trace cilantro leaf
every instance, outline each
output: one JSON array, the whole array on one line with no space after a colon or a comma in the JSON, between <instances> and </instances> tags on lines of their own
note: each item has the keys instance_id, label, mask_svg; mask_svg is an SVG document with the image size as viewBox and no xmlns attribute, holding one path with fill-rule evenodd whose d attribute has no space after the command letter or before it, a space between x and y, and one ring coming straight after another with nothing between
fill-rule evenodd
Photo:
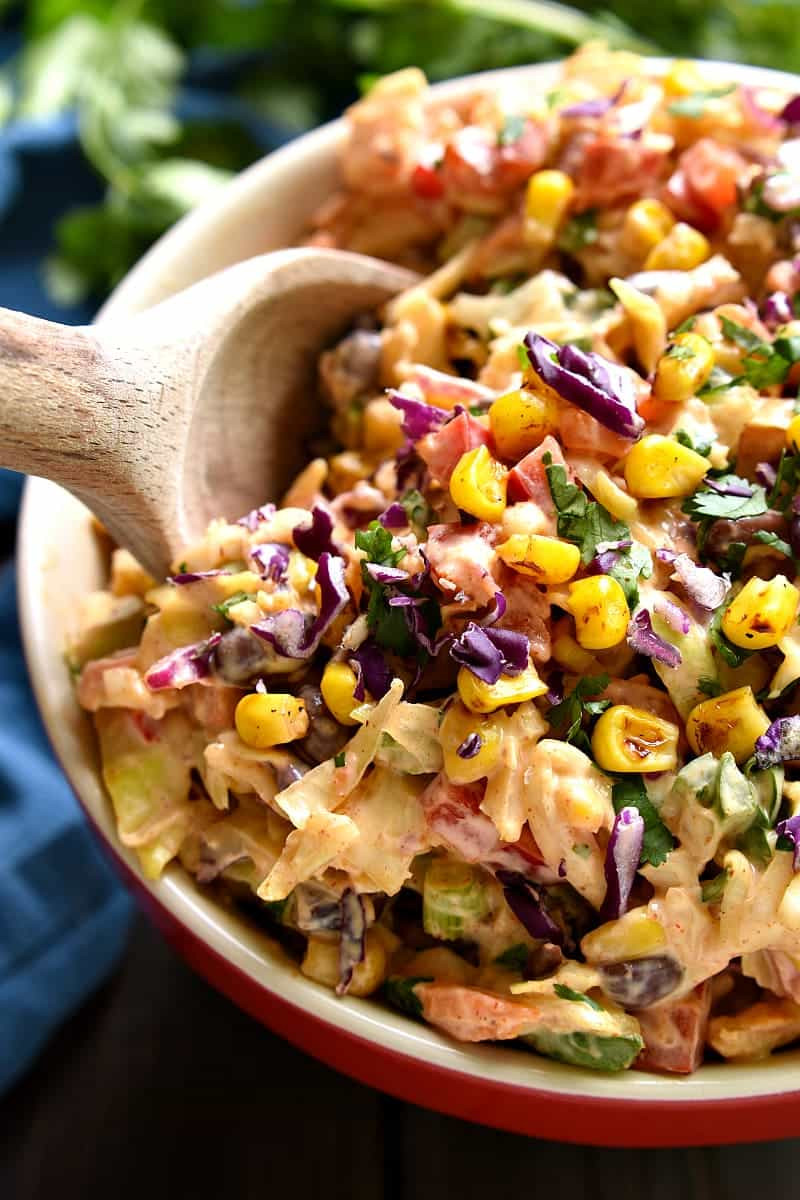
<instances>
[{"instance_id":1,"label":"cilantro leaf","mask_svg":"<svg viewBox=\"0 0 800 1200\"><path fill-rule=\"evenodd\" d=\"M597 210L592 209L587 210L570 218L565 224L558 239L557 244L558 249L567 254L574 255L582 249L596 242L599 235L597 224Z\"/></svg>"},{"instance_id":2,"label":"cilantro leaf","mask_svg":"<svg viewBox=\"0 0 800 1200\"><path fill-rule=\"evenodd\" d=\"M722 98L736 90L737 84L730 84L707 89L699 90L677 99L670 103L666 110L672 115L697 119L705 114L708 102L714 99Z\"/></svg>"},{"instance_id":3,"label":"cilantro leaf","mask_svg":"<svg viewBox=\"0 0 800 1200\"><path fill-rule=\"evenodd\" d=\"M710 396L733 386L739 382L739 378L732 375L723 368L716 364L712 369L710 374L705 384L699 390L697 394L702 398Z\"/></svg>"},{"instance_id":4,"label":"cilantro leaf","mask_svg":"<svg viewBox=\"0 0 800 1200\"><path fill-rule=\"evenodd\" d=\"M712 449L712 443L704 441L696 441L685 429L679 429L672 435L678 443L692 450L703 457L707 457Z\"/></svg>"},{"instance_id":5,"label":"cilantro leaf","mask_svg":"<svg viewBox=\"0 0 800 1200\"><path fill-rule=\"evenodd\" d=\"M250 595L243 591L238 591L219 603L211 605L212 610L218 613L228 619L229 610L240 603L252 599Z\"/></svg>"},{"instance_id":6,"label":"cilantro leaf","mask_svg":"<svg viewBox=\"0 0 800 1200\"><path fill-rule=\"evenodd\" d=\"M588 1005L593 1009L597 1011L604 1011L603 1006L585 993L581 992L561 983L556 983L554 986L554 991L557 996L562 999L574 1002L584 1003Z\"/></svg>"},{"instance_id":7,"label":"cilantro leaf","mask_svg":"<svg viewBox=\"0 0 800 1200\"><path fill-rule=\"evenodd\" d=\"M800 455L791 455L784 450L781 455L777 469L776 480L768 498L769 507L785 513L790 505L794 496L800 488Z\"/></svg>"},{"instance_id":8,"label":"cilantro leaf","mask_svg":"<svg viewBox=\"0 0 800 1200\"><path fill-rule=\"evenodd\" d=\"M721 623L725 610L725 604L714 613L709 629L709 633L712 645L714 649L728 666L735 668L741 666L753 651L736 646L726 637L721 628Z\"/></svg>"},{"instance_id":9,"label":"cilantro leaf","mask_svg":"<svg viewBox=\"0 0 800 1200\"><path fill-rule=\"evenodd\" d=\"M753 484L733 474L726 474L714 479L716 485L748 488L752 494L748 496L727 494L708 487L701 488L684 501L681 510L695 522L723 519L736 520L746 517L762 515L768 510L765 490L761 485Z\"/></svg>"},{"instance_id":10,"label":"cilantro leaf","mask_svg":"<svg viewBox=\"0 0 800 1200\"><path fill-rule=\"evenodd\" d=\"M427 534L428 526L435 521L436 515L421 492L417 489L409 489L400 497L399 502L404 509L410 525L419 540L424 540Z\"/></svg>"},{"instance_id":11,"label":"cilantro leaf","mask_svg":"<svg viewBox=\"0 0 800 1200\"><path fill-rule=\"evenodd\" d=\"M693 314L685 318L671 333L671 337L685 332L689 332L693 330L697 321L697 314Z\"/></svg>"},{"instance_id":12,"label":"cilantro leaf","mask_svg":"<svg viewBox=\"0 0 800 1200\"><path fill-rule=\"evenodd\" d=\"M495 964L507 967L523 973L527 965L530 952L530 947L521 942L508 948L502 953L494 959Z\"/></svg>"},{"instance_id":13,"label":"cilantro leaf","mask_svg":"<svg viewBox=\"0 0 800 1200\"><path fill-rule=\"evenodd\" d=\"M498 134L497 140L500 147L508 146L519 140L525 129L527 118L521 114L514 114L506 117L503 125Z\"/></svg>"},{"instance_id":14,"label":"cilantro leaf","mask_svg":"<svg viewBox=\"0 0 800 1200\"><path fill-rule=\"evenodd\" d=\"M698 681L697 687L698 691L705 695L713 698L723 694L723 687L717 680L707 676L701 676Z\"/></svg>"},{"instance_id":15,"label":"cilantro leaf","mask_svg":"<svg viewBox=\"0 0 800 1200\"><path fill-rule=\"evenodd\" d=\"M564 697L558 704L551 706L547 715L549 723L554 731L562 740L589 749L589 738L584 726L584 719L598 716L611 705L611 701L604 699L599 700L591 698L598 696L609 684L609 675L589 676L579 679L573 691Z\"/></svg>"},{"instance_id":16,"label":"cilantro leaf","mask_svg":"<svg viewBox=\"0 0 800 1200\"><path fill-rule=\"evenodd\" d=\"M401 607L389 606L386 586L371 577L366 568L367 563L393 567L404 557L406 551L402 549L396 551L392 549L392 534L377 521L372 521L366 530L355 532L355 545L368 556L362 564L362 579L368 596L367 623L377 642L382 648L392 650L402 656L409 656L415 651L415 644Z\"/></svg>"},{"instance_id":17,"label":"cilantro leaf","mask_svg":"<svg viewBox=\"0 0 800 1200\"><path fill-rule=\"evenodd\" d=\"M414 989L417 984L431 982L433 977L411 977L391 976L384 982L384 994L387 1001L393 1006L413 1017L420 1019L422 1015L422 1003L415 993Z\"/></svg>"},{"instance_id":18,"label":"cilantro leaf","mask_svg":"<svg viewBox=\"0 0 800 1200\"><path fill-rule=\"evenodd\" d=\"M724 892L728 879L728 869L723 869L711 880L703 881L701 887L701 898L703 903L716 903L720 901Z\"/></svg>"},{"instance_id":19,"label":"cilantro leaf","mask_svg":"<svg viewBox=\"0 0 800 1200\"><path fill-rule=\"evenodd\" d=\"M773 343L766 342L751 330L734 322L725 316L721 316L720 321L724 336L748 353L742 361L743 374L740 379L759 389L782 383L785 379L792 364L800 359L800 339L793 337L786 337L778 339Z\"/></svg>"},{"instance_id":20,"label":"cilantro leaf","mask_svg":"<svg viewBox=\"0 0 800 1200\"><path fill-rule=\"evenodd\" d=\"M645 828L640 865L649 863L656 867L662 864L675 845L675 840L648 796L643 782L640 776L630 776L614 781L612 793L612 801L614 809L617 814L625 807L635 807L644 820Z\"/></svg>"},{"instance_id":21,"label":"cilantro leaf","mask_svg":"<svg viewBox=\"0 0 800 1200\"><path fill-rule=\"evenodd\" d=\"M365 552L367 562L381 565L394 567L405 555L405 549L393 550L392 545L392 534L376 520L371 522L366 531L358 530L355 534L355 547Z\"/></svg>"},{"instance_id":22,"label":"cilantro leaf","mask_svg":"<svg viewBox=\"0 0 800 1200\"><path fill-rule=\"evenodd\" d=\"M754 540L762 544L769 546L789 558L794 559L795 557L791 547L787 542L772 531L759 530L754 533Z\"/></svg>"},{"instance_id":23,"label":"cilantro leaf","mask_svg":"<svg viewBox=\"0 0 800 1200\"><path fill-rule=\"evenodd\" d=\"M344 751L341 751L334 756L334 765L337 769L345 766L346 759L346 755Z\"/></svg>"},{"instance_id":24,"label":"cilantro leaf","mask_svg":"<svg viewBox=\"0 0 800 1200\"><path fill-rule=\"evenodd\" d=\"M730 574L732 578L738 578L741 571L748 544L738 541L731 541L728 546L726 551L716 556L716 561L722 571Z\"/></svg>"},{"instance_id":25,"label":"cilantro leaf","mask_svg":"<svg viewBox=\"0 0 800 1200\"><path fill-rule=\"evenodd\" d=\"M628 540L630 531L624 523L616 521L602 505L588 499L585 493L576 485L569 482L565 468L552 462L551 456L545 455L543 459L553 502L557 512L557 531L559 536L580 546L582 563L587 564L595 557L597 545L602 542Z\"/></svg>"},{"instance_id":26,"label":"cilantro leaf","mask_svg":"<svg viewBox=\"0 0 800 1200\"><path fill-rule=\"evenodd\" d=\"M652 558L649 550L641 544L634 541L629 549L625 551L620 551L616 561L606 574L618 581L621 585L631 612L639 602L638 578L651 578L653 570Z\"/></svg>"}]
</instances>

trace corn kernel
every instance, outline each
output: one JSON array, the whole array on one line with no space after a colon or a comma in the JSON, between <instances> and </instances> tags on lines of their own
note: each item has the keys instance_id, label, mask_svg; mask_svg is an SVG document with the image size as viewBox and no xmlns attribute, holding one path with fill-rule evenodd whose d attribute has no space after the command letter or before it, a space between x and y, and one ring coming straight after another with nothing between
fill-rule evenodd
<instances>
[{"instance_id":1,"label":"corn kernel","mask_svg":"<svg viewBox=\"0 0 800 1200\"><path fill-rule=\"evenodd\" d=\"M709 460L671 438L653 434L644 437L632 446L625 459L624 472L626 483L631 494L642 499L659 499L685 496L693 493L711 466Z\"/></svg>"},{"instance_id":2,"label":"corn kernel","mask_svg":"<svg viewBox=\"0 0 800 1200\"><path fill-rule=\"evenodd\" d=\"M383 396L368 403L363 412L362 432L364 448L368 452L394 451L404 444L405 438L402 428L402 414Z\"/></svg>"},{"instance_id":3,"label":"corn kernel","mask_svg":"<svg viewBox=\"0 0 800 1200\"><path fill-rule=\"evenodd\" d=\"M481 520L495 522L501 519L506 506L507 471L489 452L484 444L461 456L453 472L450 482L450 494L456 506Z\"/></svg>"},{"instance_id":4,"label":"corn kernel","mask_svg":"<svg viewBox=\"0 0 800 1200\"><path fill-rule=\"evenodd\" d=\"M642 256L663 240L675 224L675 220L668 208L655 198L646 198L635 202L627 210L623 227L623 238L628 245Z\"/></svg>"},{"instance_id":5,"label":"corn kernel","mask_svg":"<svg viewBox=\"0 0 800 1200\"><path fill-rule=\"evenodd\" d=\"M530 665L524 671L515 676L501 675L496 684L489 684L478 678L466 667L460 668L457 678L458 691L462 701L474 713L490 713L506 705L517 704L544 694L547 690L547 684L540 679L534 667Z\"/></svg>"},{"instance_id":6,"label":"corn kernel","mask_svg":"<svg viewBox=\"0 0 800 1200\"><path fill-rule=\"evenodd\" d=\"M559 170L541 170L532 175L528 181L525 200L525 215L527 219L534 222L552 232L558 229L566 213L575 191L575 185L571 177Z\"/></svg>"},{"instance_id":7,"label":"corn kernel","mask_svg":"<svg viewBox=\"0 0 800 1200\"><path fill-rule=\"evenodd\" d=\"M540 584L555 585L567 582L574 576L580 563L580 549L573 544L549 536L515 534L496 547L497 554L506 565L523 574L531 576Z\"/></svg>"},{"instance_id":8,"label":"corn kernel","mask_svg":"<svg viewBox=\"0 0 800 1200\"><path fill-rule=\"evenodd\" d=\"M317 565L313 560L296 549L291 549L289 556L289 561L287 569L287 577L291 586L298 595L303 596L310 591L315 582Z\"/></svg>"},{"instance_id":9,"label":"corn kernel","mask_svg":"<svg viewBox=\"0 0 800 1200\"><path fill-rule=\"evenodd\" d=\"M635 352L638 359L644 369L645 374L650 375L654 370L667 344L667 325L663 309L655 299L623 279L612 277L608 285L612 293L616 295L627 316Z\"/></svg>"},{"instance_id":10,"label":"corn kernel","mask_svg":"<svg viewBox=\"0 0 800 1200\"><path fill-rule=\"evenodd\" d=\"M671 96L681 96L704 91L712 85L708 77L703 75L695 61L675 59L672 63L669 70L663 78L663 86L666 93Z\"/></svg>"},{"instance_id":11,"label":"corn kernel","mask_svg":"<svg viewBox=\"0 0 800 1200\"><path fill-rule=\"evenodd\" d=\"M460 702L455 700L448 708L440 726L439 737L443 752L445 773L451 781L461 784L474 782L489 775L499 764L504 729L499 721L476 715ZM478 751L467 758L458 754L458 749L468 743L473 738L479 739Z\"/></svg>"},{"instance_id":12,"label":"corn kernel","mask_svg":"<svg viewBox=\"0 0 800 1200\"><path fill-rule=\"evenodd\" d=\"M589 489L596 500L606 508L616 519L630 522L638 518L639 512L636 499L623 490L602 468L596 474Z\"/></svg>"},{"instance_id":13,"label":"corn kernel","mask_svg":"<svg viewBox=\"0 0 800 1200\"><path fill-rule=\"evenodd\" d=\"M722 618L722 629L726 637L736 645L748 649L758 650L775 646L786 636L793 624L800 599L800 592L782 574L770 580L763 580L755 576L751 578L728 606Z\"/></svg>"},{"instance_id":14,"label":"corn kernel","mask_svg":"<svg viewBox=\"0 0 800 1200\"><path fill-rule=\"evenodd\" d=\"M789 451L793 454L800 452L800 413L791 419L786 431L786 444Z\"/></svg>"},{"instance_id":15,"label":"corn kernel","mask_svg":"<svg viewBox=\"0 0 800 1200\"><path fill-rule=\"evenodd\" d=\"M711 253L711 247L704 235L689 225L679 221L662 241L649 252L644 265L645 270L691 270L707 260Z\"/></svg>"},{"instance_id":16,"label":"corn kernel","mask_svg":"<svg viewBox=\"0 0 800 1200\"><path fill-rule=\"evenodd\" d=\"M588 651L583 649L573 637L565 632L558 632L553 638L551 650L552 656L559 665L578 675L591 674L597 671L598 667L597 661Z\"/></svg>"},{"instance_id":17,"label":"corn kernel","mask_svg":"<svg viewBox=\"0 0 800 1200\"><path fill-rule=\"evenodd\" d=\"M766 731L770 722L765 712L757 702L751 688L747 686L701 702L692 709L686 721L686 733L691 746L697 755L710 752L719 758L726 750L732 753L737 763L745 762L752 754L756 740Z\"/></svg>"},{"instance_id":18,"label":"corn kernel","mask_svg":"<svg viewBox=\"0 0 800 1200\"><path fill-rule=\"evenodd\" d=\"M676 767L679 730L676 725L642 710L626 705L613 705L602 714L595 726L591 740L593 756L603 770L626 773L650 773L671 770Z\"/></svg>"},{"instance_id":19,"label":"corn kernel","mask_svg":"<svg viewBox=\"0 0 800 1200\"><path fill-rule=\"evenodd\" d=\"M658 399L668 403L682 404L696 394L707 381L715 363L714 348L709 340L690 331L676 336L668 350L662 355L657 364L653 386L653 393Z\"/></svg>"},{"instance_id":20,"label":"corn kernel","mask_svg":"<svg viewBox=\"0 0 800 1200\"><path fill-rule=\"evenodd\" d=\"M665 945L666 939L662 925L648 913L647 906L632 909L619 919L604 924L584 936L581 943L581 948L588 961L603 963L621 961L649 956Z\"/></svg>"},{"instance_id":21,"label":"corn kernel","mask_svg":"<svg viewBox=\"0 0 800 1200\"><path fill-rule=\"evenodd\" d=\"M308 732L308 715L303 701L289 694L277 694L253 693L243 697L237 704L235 712L235 725L241 740L253 748L266 749L302 738Z\"/></svg>"},{"instance_id":22,"label":"corn kernel","mask_svg":"<svg viewBox=\"0 0 800 1200\"><path fill-rule=\"evenodd\" d=\"M320 683L320 689L326 706L336 721L340 724L349 726L359 724L352 717L352 711L360 703L355 697L354 692L357 685L357 680L354 670L345 662L329 662L325 668Z\"/></svg>"},{"instance_id":23,"label":"corn kernel","mask_svg":"<svg viewBox=\"0 0 800 1200\"><path fill-rule=\"evenodd\" d=\"M614 579L608 576L598 575L570 583L567 605L575 620L577 642L586 650L609 650L624 639L630 618L630 611L621 585Z\"/></svg>"},{"instance_id":24,"label":"corn kernel","mask_svg":"<svg viewBox=\"0 0 800 1200\"><path fill-rule=\"evenodd\" d=\"M516 390L499 397L489 409L489 421L497 450L502 458L512 461L516 461L538 446L546 436L557 429L559 417L558 406L551 395L527 390Z\"/></svg>"}]
</instances>

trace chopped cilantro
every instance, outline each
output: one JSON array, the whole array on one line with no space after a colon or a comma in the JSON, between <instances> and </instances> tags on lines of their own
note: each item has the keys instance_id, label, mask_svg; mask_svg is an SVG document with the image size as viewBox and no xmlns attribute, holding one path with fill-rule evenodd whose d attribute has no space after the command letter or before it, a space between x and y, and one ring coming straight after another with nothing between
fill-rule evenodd
<instances>
[{"instance_id":1,"label":"chopped cilantro","mask_svg":"<svg viewBox=\"0 0 800 1200\"><path fill-rule=\"evenodd\" d=\"M392 534L377 521L372 521L366 530L355 532L355 546L366 553L366 562L393 567L405 556L405 548L396 551L392 549Z\"/></svg>"},{"instance_id":2,"label":"chopped cilantro","mask_svg":"<svg viewBox=\"0 0 800 1200\"><path fill-rule=\"evenodd\" d=\"M716 560L721 570L730 574L732 578L738 578L741 571L747 548L746 543L738 541L732 541L725 552L718 555Z\"/></svg>"},{"instance_id":3,"label":"chopped cilantro","mask_svg":"<svg viewBox=\"0 0 800 1200\"><path fill-rule=\"evenodd\" d=\"M524 371L530 370L531 364L527 349L521 342L516 348L517 357L520 368Z\"/></svg>"},{"instance_id":4,"label":"chopped cilantro","mask_svg":"<svg viewBox=\"0 0 800 1200\"><path fill-rule=\"evenodd\" d=\"M694 521L700 523L721 519L738 520L744 517L758 516L767 512L767 501L765 491L761 485L753 484L733 474L728 473L714 479L714 483L718 486L740 487L749 489L750 495L744 496L721 492L709 487L703 487L687 498L682 505L681 511Z\"/></svg>"},{"instance_id":5,"label":"chopped cilantro","mask_svg":"<svg viewBox=\"0 0 800 1200\"><path fill-rule=\"evenodd\" d=\"M672 435L678 443L692 450L703 457L707 457L712 449L712 443L704 441L696 441L685 429L679 429Z\"/></svg>"},{"instance_id":6,"label":"chopped cilantro","mask_svg":"<svg viewBox=\"0 0 800 1200\"><path fill-rule=\"evenodd\" d=\"M396 976L387 979L384 985L384 994L387 1001L395 1007L413 1017L422 1018L422 1003L416 995L414 989L417 984L431 982L433 977L411 977L407 978Z\"/></svg>"},{"instance_id":7,"label":"chopped cilantro","mask_svg":"<svg viewBox=\"0 0 800 1200\"><path fill-rule=\"evenodd\" d=\"M653 570L652 558L648 549L640 543L634 541L628 550L620 551L616 560L612 567L608 570L607 574L618 581L622 588L631 612L639 604L638 578L651 578Z\"/></svg>"},{"instance_id":8,"label":"chopped cilantro","mask_svg":"<svg viewBox=\"0 0 800 1200\"><path fill-rule=\"evenodd\" d=\"M710 638L713 647L727 665L734 668L741 666L753 651L736 646L726 637L721 628L721 622L725 609L724 604L715 612L709 627Z\"/></svg>"},{"instance_id":9,"label":"chopped cilantro","mask_svg":"<svg viewBox=\"0 0 800 1200\"><path fill-rule=\"evenodd\" d=\"M188 573L188 565L186 561L184 561L179 564L178 569L178 574L183 574Z\"/></svg>"},{"instance_id":10,"label":"chopped cilantro","mask_svg":"<svg viewBox=\"0 0 800 1200\"><path fill-rule=\"evenodd\" d=\"M739 379L728 372L716 364L712 370L705 384L699 390L697 394L701 398L709 397L738 383Z\"/></svg>"},{"instance_id":11,"label":"chopped cilantro","mask_svg":"<svg viewBox=\"0 0 800 1200\"><path fill-rule=\"evenodd\" d=\"M701 898L703 903L716 903L720 901L724 892L728 879L728 873L727 869L722 869L714 878L710 880L703 881L701 887Z\"/></svg>"},{"instance_id":12,"label":"chopped cilantro","mask_svg":"<svg viewBox=\"0 0 800 1200\"><path fill-rule=\"evenodd\" d=\"M549 723L561 739L586 749L590 749L588 734L584 726L584 719L598 716L611 705L611 701L606 699L591 699L597 696L609 685L609 675L589 676L579 679L573 691L567 695L557 704L550 707L547 715Z\"/></svg>"},{"instance_id":13,"label":"chopped cilantro","mask_svg":"<svg viewBox=\"0 0 800 1200\"><path fill-rule=\"evenodd\" d=\"M772 531L759 530L754 533L754 540L770 547L789 558L795 559L791 546L787 542Z\"/></svg>"},{"instance_id":14,"label":"chopped cilantro","mask_svg":"<svg viewBox=\"0 0 800 1200\"><path fill-rule=\"evenodd\" d=\"M743 373L736 382L745 381L758 389L782 383L785 379L792 364L800 359L800 338L794 337L779 338L773 343L766 342L752 331L722 315L720 321L724 336L747 352L742 362Z\"/></svg>"},{"instance_id":15,"label":"chopped cilantro","mask_svg":"<svg viewBox=\"0 0 800 1200\"><path fill-rule=\"evenodd\" d=\"M800 488L800 455L792 455L783 450L777 469L776 481L768 497L769 507L785 513L790 505L794 496Z\"/></svg>"},{"instance_id":16,"label":"chopped cilantro","mask_svg":"<svg viewBox=\"0 0 800 1200\"><path fill-rule=\"evenodd\" d=\"M405 510L409 523L419 540L424 540L427 534L427 527L436 520L436 515L421 492L416 489L409 489L400 497L399 502Z\"/></svg>"},{"instance_id":17,"label":"chopped cilantro","mask_svg":"<svg viewBox=\"0 0 800 1200\"><path fill-rule=\"evenodd\" d=\"M574 255L587 246L595 243L599 235L597 225L597 213L595 209L589 209L572 217L565 223L557 242L558 249L567 254Z\"/></svg>"},{"instance_id":18,"label":"chopped cilantro","mask_svg":"<svg viewBox=\"0 0 800 1200\"><path fill-rule=\"evenodd\" d=\"M772 850L766 835L766 829L763 823L756 821L750 828L740 835L737 841L737 848L759 867L766 867L772 858Z\"/></svg>"},{"instance_id":19,"label":"chopped cilantro","mask_svg":"<svg viewBox=\"0 0 800 1200\"><path fill-rule=\"evenodd\" d=\"M704 115L709 101L726 96L736 90L737 84L729 84L712 88L700 90L674 100L667 106L667 112L672 115L697 119Z\"/></svg>"},{"instance_id":20,"label":"chopped cilantro","mask_svg":"<svg viewBox=\"0 0 800 1200\"><path fill-rule=\"evenodd\" d=\"M231 608L245 601L252 599L252 597L243 591L238 591L221 602L211 606L213 610L229 620L228 613Z\"/></svg>"},{"instance_id":21,"label":"chopped cilantro","mask_svg":"<svg viewBox=\"0 0 800 1200\"><path fill-rule=\"evenodd\" d=\"M564 466L552 462L552 457L546 453L543 459L553 502L558 514L557 531L559 536L580 546L582 563L588 564L595 556L598 543L628 539L630 531L624 523L616 521L606 509L597 502L588 500L586 494L576 485L569 482Z\"/></svg>"},{"instance_id":22,"label":"chopped cilantro","mask_svg":"<svg viewBox=\"0 0 800 1200\"><path fill-rule=\"evenodd\" d=\"M395 567L405 554L405 549L392 550L392 534L376 521L372 521L366 531L357 531L355 535L355 546L366 553L366 561L362 563L362 577L368 596L367 623L378 645L404 656L413 655L415 644L401 607L389 606L386 587L371 577L366 568L367 563Z\"/></svg>"},{"instance_id":23,"label":"chopped cilantro","mask_svg":"<svg viewBox=\"0 0 800 1200\"><path fill-rule=\"evenodd\" d=\"M612 802L616 814L626 807L635 807L644 821L645 827L640 864L649 863L656 867L662 864L676 844L673 836L660 817L657 810L648 796L643 782L640 776L628 776L614 782L612 793Z\"/></svg>"},{"instance_id":24,"label":"chopped cilantro","mask_svg":"<svg viewBox=\"0 0 800 1200\"><path fill-rule=\"evenodd\" d=\"M498 134L497 140L500 147L505 147L519 140L525 129L527 120L525 116L520 114L514 114L506 117L503 125Z\"/></svg>"},{"instance_id":25,"label":"chopped cilantro","mask_svg":"<svg viewBox=\"0 0 800 1200\"><path fill-rule=\"evenodd\" d=\"M691 332L695 327L697 320L697 314L692 314L679 324L672 332L672 336L687 332Z\"/></svg>"},{"instance_id":26,"label":"chopped cilantro","mask_svg":"<svg viewBox=\"0 0 800 1200\"><path fill-rule=\"evenodd\" d=\"M334 763L335 767L340 768L345 766L346 756L345 751L339 751L334 757Z\"/></svg>"},{"instance_id":27,"label":"chopped cilantro","mask_svg":"<svg viewBox=\"0 0 800 1200\"><path fill-rule=\"evenodd\" d=\"M689 360L696 356L696 352L689 345L677 342L670 345L665 353L665 357L674 359L680 361Z\"/></svg>"},{"instance_id":28,"label":"chopped cilantro","mask_svg":"<svg viewBox=\"0 0 800 1200\"><path fill-rule=\"evenodd\" d=\"M723 694L723 687L717 680L707 676L703 676L699 678L697 686L698 691L705 695L713 698Z\"/></svg>"},{"instance_id":29,"label":"chopped cilantro","mask_svg":"<svg viewBox=\"0 0 800 1200\"><path fill-rule=\"evenodd\" d=\"M585 993L575 990L568 986L557 982L554 986L554 992L561 999L574 1002L584 1003L588 1005L593 1009L597 1011L604 1011L603 1006Z\"/></svg>"},{"instance_id":30,"label":"chopped cilantro","mask_svg":"<svg viewBox=\"0 0 800 1200\"><path fill-rule=\"evenodd\" d=\"M527 965L530 952L530 948L523 943L518 943L508 948L493 960L497 965L504 966L523 973Z\"/></svg>"}]
</instances>

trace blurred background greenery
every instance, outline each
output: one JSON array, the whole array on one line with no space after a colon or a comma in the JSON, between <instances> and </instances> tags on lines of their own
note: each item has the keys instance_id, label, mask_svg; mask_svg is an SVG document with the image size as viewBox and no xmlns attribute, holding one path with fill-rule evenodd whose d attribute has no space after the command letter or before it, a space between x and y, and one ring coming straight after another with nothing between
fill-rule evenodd
<instances>
[{"instance_id":1,"label":"blurred background greenery","mask_svg":"<svg viewBox=\"0 0 800 1200\"><path fill-rule=\"evenodd\" d=\"M374 76L415 62L434 80L472 71L559 57L588 37L647 52L726 58L800 71L799 0L575 0L571 5L523 0L30 0L23 4L0 0L0 13L9 32L6 60L0 69L0 114L8 138L66 121L104 190L97 203L66 211L53 229L53 251L45 265L50 292L64 303L103 295L162 231L269 146L340 112Z\"/></svg>"}]
</instances>

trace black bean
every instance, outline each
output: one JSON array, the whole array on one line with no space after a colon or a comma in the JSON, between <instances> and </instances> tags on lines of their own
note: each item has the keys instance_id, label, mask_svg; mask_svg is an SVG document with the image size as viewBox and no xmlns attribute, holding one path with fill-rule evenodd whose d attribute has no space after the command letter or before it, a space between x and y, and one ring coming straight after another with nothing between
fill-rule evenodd
<instances>
[{"instance_id":1,"label":"black bean","mask_svg":"<svg viewBox=\"0 0 800 1200\"><path fill-rule=\"evenodd\" d=\"M309 721L309 732L297 745L298 753L306 760L316 764L332 757L344 746L351 736L351 731L336 722L325 705L318 687L308 684L301 687L297 694L305 703Z\"/></svg>"},{"instance_id":2,"label":"black bean","mask_svg":"<svg viewBox=\"0 0 800 1200\"><path fill-rule=\"evenodd\" d=\"M650 1007L678 988L685 973L680 963L669 955L659 955L600 966L603 989L611 998L626 1008L634 1010Z\"/></svg>"},{"instance_id":3,"label":"black bean","mask_svg":"<svg viewBox=\"0 0 800 1200\"><path fill-rule=\"evenodd\" d=\"M217 675L228 683L238 685L246 683L263 673L270 658L270 651L267 645L243 627L237 626L224 633L214 652L214 668Z\"/></svg>"}]
</instances>

